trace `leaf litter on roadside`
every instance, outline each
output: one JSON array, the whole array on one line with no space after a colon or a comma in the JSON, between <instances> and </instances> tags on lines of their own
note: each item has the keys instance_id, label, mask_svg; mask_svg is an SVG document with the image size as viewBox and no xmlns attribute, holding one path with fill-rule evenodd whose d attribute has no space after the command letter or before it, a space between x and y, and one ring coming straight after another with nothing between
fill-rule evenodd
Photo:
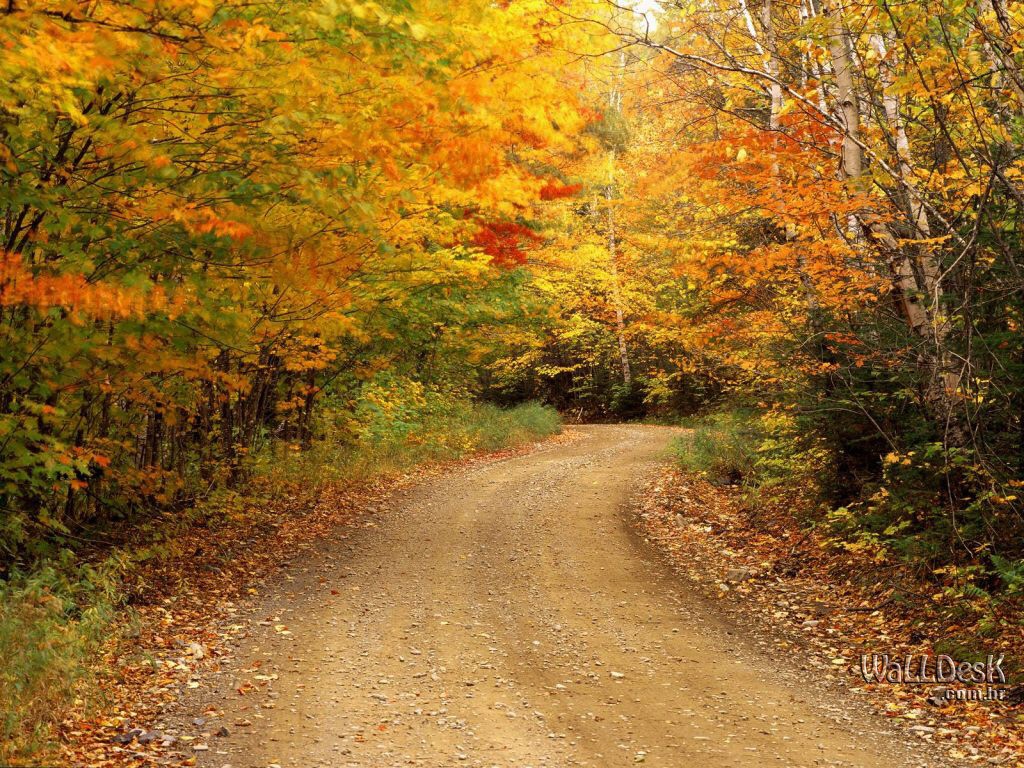
<instances>
[{"instance_id":1,"label":"leaf litter on roadside","mask_svg":"<svg viewBox=\"0 0 1024 768\"><path fill-rule=\"evenodd\" d=\"M892 578L872 580L851 577L868 571L868 565L854 553L831 550L821 534L804 529L784 510L760 510L757 516L744 509L738 488L717 486L698 476L667 466L650 481L637 499L637 523L644 536L663 552L675 570L685 575L710 598L721 601L746 619L753 616L772 636L775 646L804 653L808 667L819 676L837 678L851 695L862 697L886 717L904 722L914 736L940 745L950 757L971 762L1024 766L1024 708L999 702L947 701L937 697L933 686L866 683L858 670L862 653L935 654L934 642L971 628L955 625L944 614L896 599L898 588ZM1019 628L985 640L996 654L1023 648Z\"/></svg>"}]
</instances>

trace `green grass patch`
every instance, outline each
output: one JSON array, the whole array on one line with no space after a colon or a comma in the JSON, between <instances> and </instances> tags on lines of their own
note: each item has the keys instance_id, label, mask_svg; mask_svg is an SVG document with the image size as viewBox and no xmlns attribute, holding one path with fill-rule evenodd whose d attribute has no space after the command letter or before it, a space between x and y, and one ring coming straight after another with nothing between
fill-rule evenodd
<instances>
[{"instance_id":1,"label":"green grass patch","mask_svg":"<svg viewBox=\"0 0 1024 768\"><path fill-rule=\"evenodd\" d=\"M88 679L93 669L94 656L108 635L120 602L114 561L101 569L77 564L72 554L66 550L57 561L40 565L30 572L12 571L0 584L0 724L2 740L0 759L8 760L33 754L48 745L55 727L80 693L80 684Z\"/></svg>"},{"instance_id":2,"label":"green grass patch","mask_svg":"<svg viewBox=\"0 0 1024 768\"><path fill-rule=\"evenodd\" d=\"M318 440L309 450L299 451L279 443L254 460L255 473L264 481L299 482L316 485L327 483L368 481L381 476L404 471L425 463L454 460L474 453L501 450L541 439L561 431L562 426L559 414L552 408L536 403L528 403L509 408L502 408L486 403L440 401L418 409L404 409L400 419L390 417L394 414L373 412L353 429L352 424L341 424L328 429L328 439ZM358 435L353 441L341 439L339 434L354 432Z\"/></svg>"},{"instance_id":3,"label":"green grass patch","mask_svg":"<svg viewBox=\"0 0 1024 768\"><path fill-rule=\"evenodd\" d=\"M721 484L734 484L746 482L754 475L757 457L757 448L761 438L756 415L743 410L719 412L691 420L686 424L692 431L674 442L673 451L680 466L687 471L701 473L713 482Z\"/></svg>"}]
</instances>

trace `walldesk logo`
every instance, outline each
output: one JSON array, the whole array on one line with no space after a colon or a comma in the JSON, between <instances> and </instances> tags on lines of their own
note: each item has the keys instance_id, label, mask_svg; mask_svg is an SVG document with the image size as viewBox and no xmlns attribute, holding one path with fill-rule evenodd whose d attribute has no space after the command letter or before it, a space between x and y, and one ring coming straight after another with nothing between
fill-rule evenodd
<instances>
[{"instance_id":1,"label":"walldesk logo","mask_svg":"<svg viewBox=\"0 0 1024 768\"><path fill-rule=\"evenodd\" d=\"M947 655L930 656L908 654L902 657L885 654L861 655L860 669L864 682L875 683L939 685L985 685L985 689L944 689L943 694L946 699L1001 700L1006 697L1006 690L992 687L1007 683L1002 666L1005 655L989 655L985 661L973 662L959 662Z\"/></svg>"}]
</instances>

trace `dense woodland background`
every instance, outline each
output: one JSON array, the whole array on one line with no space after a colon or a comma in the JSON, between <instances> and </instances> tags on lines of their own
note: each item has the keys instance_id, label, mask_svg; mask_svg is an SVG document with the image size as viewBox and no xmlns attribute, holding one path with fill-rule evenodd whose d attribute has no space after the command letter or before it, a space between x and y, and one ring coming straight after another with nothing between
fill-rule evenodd
<instances>
[{"instance_id":1,"label":"dense woodland background","mask_svg":"<svg viewBox=\"0 0 1024 768\"><path fill-rule=\"evenodd\" d=\"M624 7L603 0L198 2L177 0L9 1L0 16L0 649L25 663L0 670L4 702L28 701L77 663L126 599L123 576L177 518L288 467L356 466L361 455L393 469L554 430L552 413L534 405L507 412L493 408L539 400L573 420L696 419L696 437L679 449L687 465L750 491L753 504L778 500L878 567L907 569L999 627L1024 584L1024 367L1022 234L1024 119L1024 5L1006 0L695 0ZM52 639L43 655L18 656L28 636ZM5 733L23 732L26 719L12 703Z\"/></svg>"}]
</instances>

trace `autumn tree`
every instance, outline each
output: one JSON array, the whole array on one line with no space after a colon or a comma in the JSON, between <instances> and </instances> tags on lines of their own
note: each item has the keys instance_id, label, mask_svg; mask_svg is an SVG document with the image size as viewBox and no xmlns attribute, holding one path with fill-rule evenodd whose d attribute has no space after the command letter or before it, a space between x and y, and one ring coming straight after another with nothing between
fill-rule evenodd
<instances>
[{"instance_id":1,"label":"autumn tree","mask_svg":"<svg viewBox=\"0 0 1024 768\"><path fill-rule=\"evenodd\" d=\"M554 24L546 4L344 2L275 5L180 2L14 2L0 13L0 199L2 351L0 355L0 465L5 513L0 539L9 558L113 518L132 518L189 503L210 488L238 481L250 456L275 440L302 446L314 439L321 402L347 408L365 382L386 369L441 387L474 388L473 361L499 324L517 313L515 270L536 236L521 214L551 191L550 156L571 145L586 122L573 91L573 31Z\"/></svg>"},{"instance_id":2,"label":"autumn tree","mask_svg":"<svg viewBox=\"0 0 1024 768\"><path fill-rule=\"evenodd\" d=\"M651 127L646 162L626 195L644 215L634 228L660 240L657 259L672 255L684 280L697 283L701 314L678 312L694 344L720 361L733 388L798 414L840 457L831 486L884 529L919 536L929 556L987 560L986 551L1018 556L1019 488L1024 467L1024 425L1021 420L1020 276L1017 261L1020 202L1018 70L1022 19L1017 8L997 3L932 2L909 5L831 0L789 3L708 0L666 4L648 19L624 7L589 21L618 35L640 67L631 107L635 120Z\"/></svg>"}]
</instances>

